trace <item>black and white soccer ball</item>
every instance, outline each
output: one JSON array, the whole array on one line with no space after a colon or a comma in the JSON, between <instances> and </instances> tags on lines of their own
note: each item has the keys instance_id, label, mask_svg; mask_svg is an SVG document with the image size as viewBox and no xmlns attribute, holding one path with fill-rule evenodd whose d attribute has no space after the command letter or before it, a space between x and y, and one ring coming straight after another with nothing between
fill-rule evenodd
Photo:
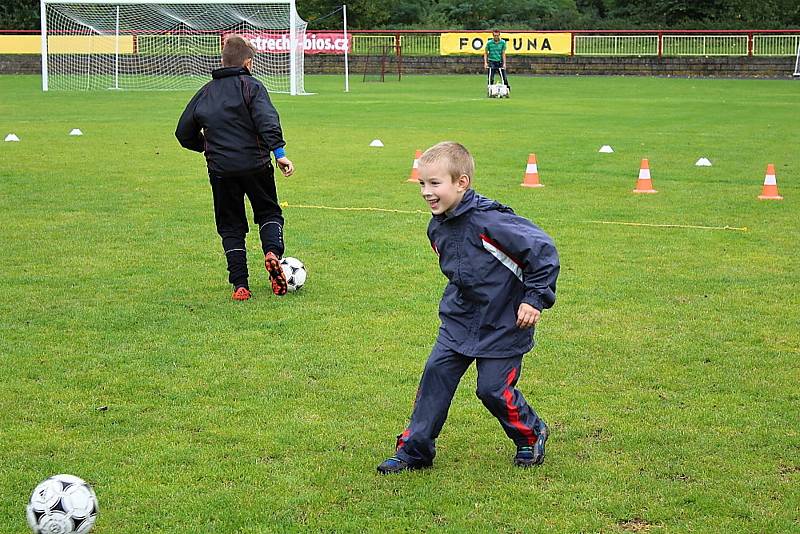
<instances>
[{"instance_id":1,"label":"black and white soccer ball","mask_svg":"<svg viewBox=\"0 0 800 534\"><path fill-rule=\"evenodd\" d=\"M285 257L281 259L281 265L287 280L287 288L289 292L293 292L297 291L303 287L306 281L307 276L307 272L303 263L299 259L292 257Z\"/></svg>"},{"instance_id":2,"label":"black and white soccer ball","mask_svg":"<svg viewBox=\"0 0 800 534\"><path fill-rule=\"evenodd\" d=\"M35 534L86 534L91 530L95 522L99 511L97 498L91 486L79 477L66 474L60 474L51 477L38 484L33 491L26 509L28 524Z\"/></svg>"}]
</instances>

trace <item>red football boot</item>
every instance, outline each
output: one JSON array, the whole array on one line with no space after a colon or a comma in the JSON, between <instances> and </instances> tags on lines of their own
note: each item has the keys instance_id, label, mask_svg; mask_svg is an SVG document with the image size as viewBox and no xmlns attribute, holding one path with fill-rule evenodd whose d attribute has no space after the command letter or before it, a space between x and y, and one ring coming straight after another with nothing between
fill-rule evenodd
<instances>
[{"instance_id":1,"label":"red football boot","mask_svg":"<svg viewBox=\"0 0 800 534\"><path fill-rule=\"evenodd\" d=\"M239 287L234 291L232 295L232 299L238 301L245 301L251 299L251 292L245 287Z\"/></svg>"},{"instance_id":2,"label":"red football boot","mask_svg":"<svg viewBox=\"0 0 800 534\"><path fill-rule=\"evenodd\" d=\"M278 257L272 252L270 252L265 255L265 267L269 274L273 292L276 295L281 296L286 294L288 287L286 278Z\"/></svg>"}]
</instances>

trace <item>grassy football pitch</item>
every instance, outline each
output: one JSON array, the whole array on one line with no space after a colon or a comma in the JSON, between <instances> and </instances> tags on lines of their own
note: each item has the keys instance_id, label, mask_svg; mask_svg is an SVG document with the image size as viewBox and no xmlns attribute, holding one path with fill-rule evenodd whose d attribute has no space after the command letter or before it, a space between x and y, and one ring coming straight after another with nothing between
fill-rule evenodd
<instances>
[{"instance_id":1,"label":"grassy football pitch","mask_svg":"<svg viewBox=\"0 0 800 534\"><path fill-rule=\"evenodd\" d=\"M0 136L15 132L22 142L0 143L0 407L0 533L24 533L26 501L37 482L56 473L77 474L93 484L101 504L97 534L143 533L394 532L783 532L800 530L800 150L800 83L789 81L623 78L514 78L511 100L486 100L484 78L476 77L410 77L399 83L352 83L352 93L343 94L341 77L311 77L308 97L274 96L297 175L277 180L285 207L287 254L304 260L310 275L305 289L283 298L272 297L260 260L258 237L251 229L249 243L253 301L232 303L202 156L182 150L172 135L176 121L192 92L41 93L38 77L0 77ZM553 430L544 467L523 471L511 466L512 445L475 395L474 366L457 391L433 469L386 478L375 473L407 421L420 373L438 329L437 302L445 283L425 235L429 216L415 184L406 183L415 151L446 139L462 141L477 159L475 188L532 219L554 237L563 260L556 306L545 314L518 386ZM767 163L774 163L782 201L758 201ZM633 195L640 161L649 158L656 195ZM543 189L520 188L529 152L537 155ZM714 167L693 166L704 155ZM377 137L386 148L367 147ZM597 153L607 143L616 153Z\"/></svg>"}]
</instances>

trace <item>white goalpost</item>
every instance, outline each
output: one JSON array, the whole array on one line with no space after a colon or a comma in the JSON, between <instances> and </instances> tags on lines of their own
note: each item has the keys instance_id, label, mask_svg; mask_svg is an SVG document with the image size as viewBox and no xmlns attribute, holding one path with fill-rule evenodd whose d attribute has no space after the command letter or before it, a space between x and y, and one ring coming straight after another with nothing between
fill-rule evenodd
<instances>
[{"instance_id":1,"label":"white goalpost","mask_svg":"<svg viewBox=\"0 0 800 534\"><path fill-rule=\"evenodd\" d=\"M41 21L42 89L79 91L112 89L133 90L180 90L197 89L210 79L211 70L220 66L221 45L228 34L239 34L251 40L258 52L254 60L253 75L262 81L269 91L304 95L304 54L306 22L298 16L294 0L120 0L40 0Z\"/></svg>"},{"instance_id":2,"label":"white goalpost","mask_svg":"<svg viewBox=\"0 0 800 534\"><path fill-rule=\"evenodd\" d=\"M800 36L797 41L796 58L795 68L794 71L793 76L796 77L800 77Z\"/></svg>"}]
</instances>

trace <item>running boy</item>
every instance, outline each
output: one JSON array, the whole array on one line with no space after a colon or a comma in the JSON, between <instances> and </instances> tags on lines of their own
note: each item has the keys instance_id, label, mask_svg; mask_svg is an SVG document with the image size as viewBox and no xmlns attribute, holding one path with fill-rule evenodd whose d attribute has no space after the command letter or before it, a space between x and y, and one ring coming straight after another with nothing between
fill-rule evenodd
<instances>
[{"instance_id":1,"label":"running boy","mask_svg":"<svg viewBox=\"0 0 800 534\"><path fill-rule=\"evenodd\" d=\"M285 177L294 173L293 163L286 157L283 136L278 114L261 82L251 75L255 48L243 37L232 35L225 41L222 52L222 67L212 71L212 79L191 99L179 120L175 134L182 147L205 154L213 196L216 225L226 257L230 283L234 286L233 300L245 301L251 297L248 280L245 238L249 229L245 209L244 196L250 200L265 256L265 266L269 274L274 295L284 295L287 291L287 282L279 261L284 251L283 232L284 219L278 201L270 152L274 154L276 162Z\"/></svg>"},{"instance_id":2,"label":"running boy","mask_svg":"<svg viewBox=\"0 0 800 534\"><path fill-rule=\"evenodd\" d=\"M515 387L520 376L522 356L533 348L533 329L541 317L541 311L554 305L559 261L553 241L539 228L504 205L479 195L470 188L475 165L468 151L460 143L442 142L428 149L419 160L421 193L433 213L427 232L443 273L449 280L439 306L440 327L437 339L423 371L409 425L398 437L395 455L378 465L378 472L385 474L431 466L435 455L435 441L443 426L458 383L470 364L475 360L478 373L476 393L486 407L499 421L504 431L516 445L515 465L525 467L542 464L549 429Z\"/></svg>"}]
</instances>

